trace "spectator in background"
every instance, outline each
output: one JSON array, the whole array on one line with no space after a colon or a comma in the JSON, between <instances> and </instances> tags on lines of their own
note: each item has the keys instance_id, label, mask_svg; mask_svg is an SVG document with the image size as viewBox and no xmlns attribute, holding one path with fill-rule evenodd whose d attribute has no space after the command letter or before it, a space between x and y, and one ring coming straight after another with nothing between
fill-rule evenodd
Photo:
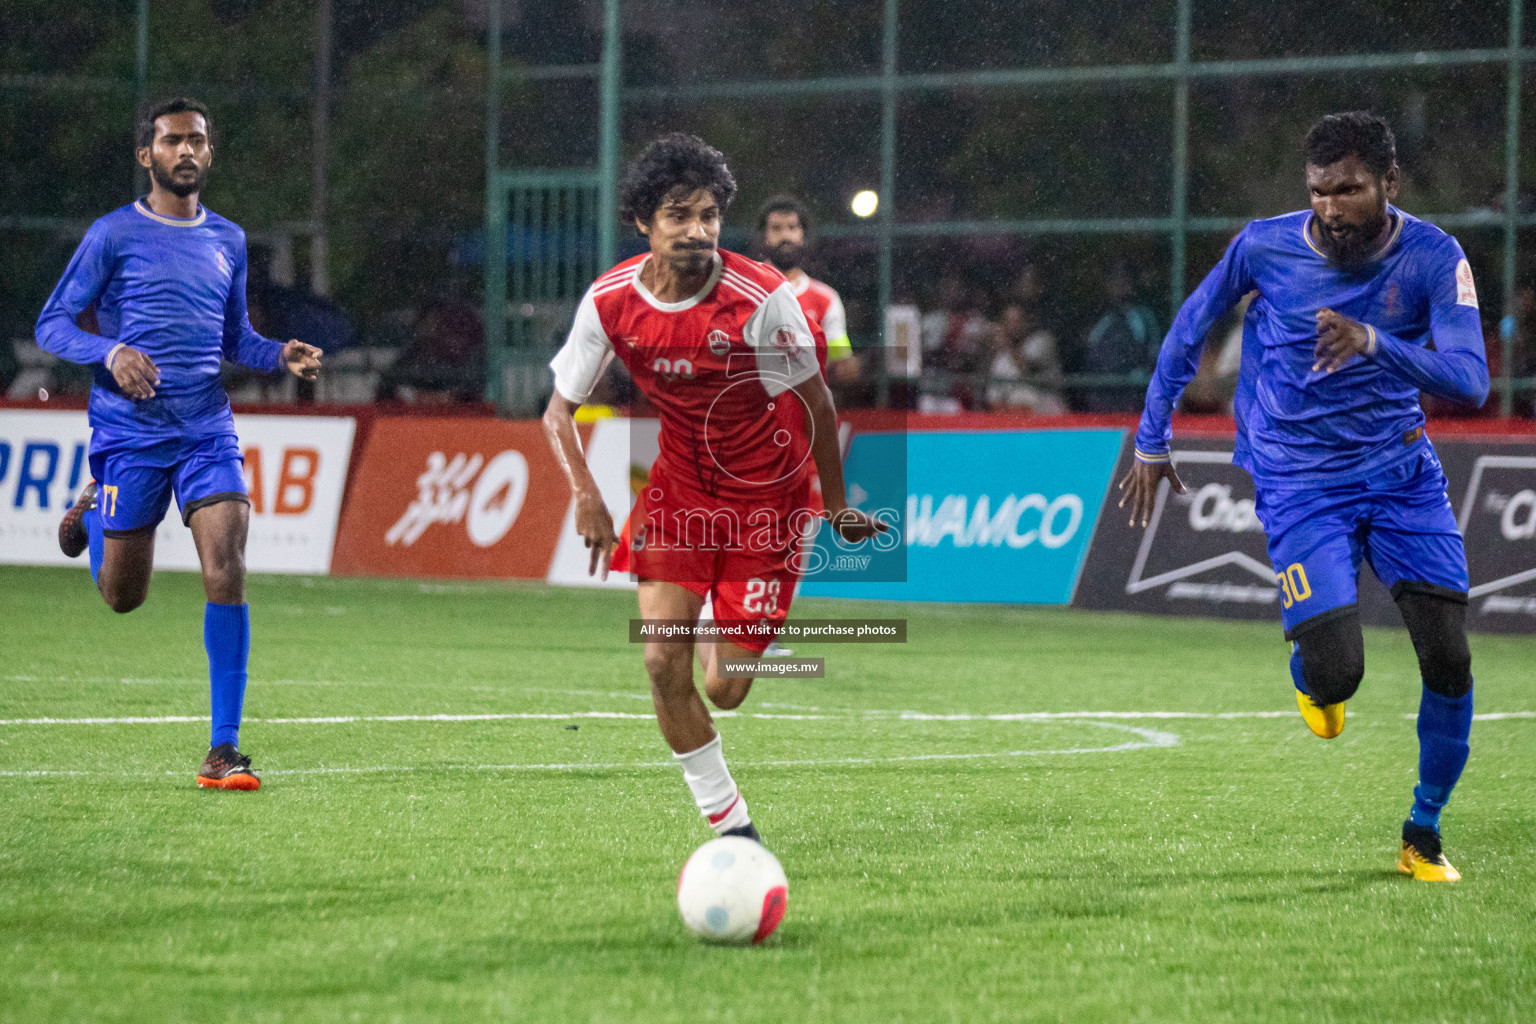
<instances>
[{"instance_id":1,"label":"spectator in background","mask_svg":"<svg viewBox=\"0 0 1536 1024\"><path fill-rule=\"evenodd\" d=\"M1150 309L1134 300L1134 271L1127 260L1117 259L1109 264L1104 287L1109 307L1088 333L1083 369L1090 374L1125 375L1152 370L1162 340L1156 316ZM1082 407L1089 412L1135 412L1141 409L1146 384L1144 379L1130 379L1123 385L1097 385L1086 389L1082 399Z\"/></svg>"},{"instance_id":2,"label":"spectator in background","mask_svg":"<svg viewBox=\"0 0 1536 1024\"><path fill-rule=\"evenodd\" d=\"M479 311L473 304L460 300L437 300L424 309L412 332L410 342L384 376L379 387L379 399L424 404L479 403L485 396L485 378L483 322Z\"/></svg>"},{"instance_id":3,"label":"spectator in background","mask_svg":"<svg viewBox=\"0 0 1536 1024\"><path fill-rule=\"evenodd\" d=\"M249 260L247 295L249 317L254 328L267 337L301 337L314 339L313 343L332 356L352 345L356 338L356 327L333 299L276 282L272 279L269 257ZM268 377L231 364L225 368L226 387L232 390L251 383L259 383L265 392L286 382L272 382ZM300 379L294 381L300 402L313 401L315 383Z\"/></svg>"},{"instance_id":4,"label":"spectator in background","mask_svg":"<svg viewBox=\"0 0 1536 1024\"><path fill-rule=\"evenodd\" d=\"M920 326L924 369L937 372L925 374L919 408L925 411L957 411L962 408L976 408L980 403L981 396L976 380L990 365L990 326L981 308L976 291L958 273L948 272L940 281L938 295L940 309L923 315Z\"/></svg>"},{"instance_id":5,"label":"spectator in background","mask_svg":"<svg viewBox=\"0 0 1536 1024\"><path fill-rule=\"evenodd\" d=\"M1178 407L1181 412L1200 415L1231 415L1241 363L1245 320L1248 308L1257 291L1246 296L1210 330L1195 377L1182 395Z\"/></svg>"},{"instance_id":6,"label":"spectator in background","mask_svg":"<svg viewBox=\"0 0 1536 1024\"><path fill-rule=\"evenodd\" d=\"M1060 414L1067 411L1061 392L1062 369L1055 336L1040 324L1037 310L1014 294L1006 303L999 321L992 326L992 360L987 395L988 408L996 409L1025 410L1042 414Z\"/></svg>"},{"instance_id":7,"label":"spectator in background","mask_svg":"<svg viewBox=\"0 0 1536 1024\"><path fill-rule=\"evenodd\" d=\"M1021 267L1008 292L1007 301L1019 303L1024 308L1026 313L1035 323L1044 325L1045 321L1044 298L1045 288L1038 265L1032 260L1027 260Z\"/></svg>"}]
</instances>

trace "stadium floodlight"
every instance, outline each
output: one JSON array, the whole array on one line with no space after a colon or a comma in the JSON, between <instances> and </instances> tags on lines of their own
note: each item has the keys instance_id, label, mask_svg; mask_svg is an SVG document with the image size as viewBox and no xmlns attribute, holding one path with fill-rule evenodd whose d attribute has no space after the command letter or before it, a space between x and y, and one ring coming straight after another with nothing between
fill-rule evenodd
<instances>
[{"instance_id":1,"label":"stadium floodlight","mask_svg":"<svg viewBox=\"0 0 1536 1024\"><path fill-rule=\"evenodd\" d=\"M871 190L862 190L853 197L851 203L851 211L860 218L868 218L876 212L879 202L878 194Z\"/></svg>"}]
</instances>

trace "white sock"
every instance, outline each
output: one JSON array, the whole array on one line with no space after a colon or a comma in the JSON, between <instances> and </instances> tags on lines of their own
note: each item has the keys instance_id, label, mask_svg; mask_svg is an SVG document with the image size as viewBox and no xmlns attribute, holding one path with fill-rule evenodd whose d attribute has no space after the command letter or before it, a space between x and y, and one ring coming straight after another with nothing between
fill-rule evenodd
<instances>
[{"instance_id":1,"label":"white sock","mask_svg":"<svg viewBox=\"0 0 1536 1024\"><path fill-rule=\"evenodd\" d=\"M687 753L674 754L674 758L681 764L686 781L702 814L719 834L751 823L747 806L729 772L723 754L721 736L717 735L703 746Z\"/></svg>"}]
</instances>

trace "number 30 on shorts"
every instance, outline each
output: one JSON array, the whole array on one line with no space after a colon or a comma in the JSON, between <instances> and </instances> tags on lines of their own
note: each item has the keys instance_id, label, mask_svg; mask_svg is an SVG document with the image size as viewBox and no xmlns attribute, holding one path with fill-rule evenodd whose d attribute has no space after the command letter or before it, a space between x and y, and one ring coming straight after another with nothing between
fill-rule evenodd
<instances>
[{"instance_id":1,"label":"number 30 on shorts","mask_svg":"<svg viewBox=\"0 0 1536 1024\"><path fill-rule=\"evenodd\" d=\"M1276 579L1280 587L1283 607L1289 609L1296 603L1308 599L1312 594L1304 568L1300 563L1294 563L1286 568L1284 572L1276 574Z\"/></svg>"},{"instance_id":2,"label":"number 30 on shorts","mask_svg":"<svg viewBox=\"0 0 1536 1024\"><path fill-rule=\"evenodd\" d=\"M772 615L776 613L778 597L780 592L780 580L765 581L759 578L748 579L742 609L748 614Z\"/></svg>"}]
</instances>

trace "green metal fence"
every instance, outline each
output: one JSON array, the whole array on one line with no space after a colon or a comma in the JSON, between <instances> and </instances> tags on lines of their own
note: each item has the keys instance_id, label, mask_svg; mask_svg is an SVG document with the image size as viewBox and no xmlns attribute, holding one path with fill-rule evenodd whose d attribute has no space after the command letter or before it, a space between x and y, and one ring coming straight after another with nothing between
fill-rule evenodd
<instances>
[{"instance_id":1,"label":"green metal fence","mask_svg":"<svg viewBox=\"0 0 1536 1024\"><path fill-rule=\"evenodd\" d=\"M549 375L545 365L549 352L562 340L584 291L605 266L600 266L600 176L594 172L497 172L491 180L486 257L486 299L488 310L501 309L504 315L487 317L487 399L507 409L525 413L535 410L547 391Z\"/></svg>"},{"instance_id":2,"label":"green metal fence","mask_svg":"<svg viewBox=\"0 0 1536 1024\"><path fill-rule=\"evenodd\" d=\"M605 0L605 29L602 59L598 64L509 69L501 64L499 11L494 3L489 39L491 73L488 105L487 174L494 181L499 173L499 90L508 80L586 76L600 81L598 169L599 221L604 231L599 249L599 270L612 264L616 221L613 198L624 108L665 102L856 95L879 96L881 107L879 206L874 224L833 224L821 228L822 237L873 236L878 242L879 324L891 302L895 242L903 238L1020 235L1138 234L1168 237L1170 248L1168 295L1173 310L1186 296L1188 237L1193 233L1235 232L1247 219L1189 215L1189 87L1196 81L1500 65L1506 72L1503 212L1419 214L1447 229L1502 228L1502 376L1494 382L1502 415L1511 415L1515 393L1536 389L1536 378L1514 379L1512 350L1516 329L1515 292L1519 228L1536 226L1536 216L1521 216L1518 206L1521 72L1536 60L1536 48L1521 47L1523 0L1509 0L1506 47L1196 62L1191 56L1193 0L1176 0L1175 48L1170 60L1154 63L898 74L899 0L884 0L880 74L621 88L621 0ZM938 91L1047 88L1064 89L1159 82L1173 85L1171 204L1165 216L1122 218L1093 217L902 222L896 208L897 144L896 108L898 97ZM502 346L506 338L505 269L494 272L487 260L487 343ZM884 361L876 360L878 403L887 405L890 392ZM487 197L487 232L506 211L493 209L495 189Z\"/></svg>"},{"instance_id":3,"label":"green metal fence","mask_svg":"<svg viewBox=\"0 0 1536 1024\"><path fill-rule=\"evenodd\" d=\"M327 172L326 167L331 37L331 0L317 0L317 19L314 146L312 157L312 191L310 217L300 220L286 221L252 229L252 233L307 237L309 241L311 286L318 294L328 294L326 207ZM35 75L0 74L0 90L18 94L69 93L120 95L132 91L135 116L147 107L152 69L150 60L151 0L133 0L135 38L133 80L103 76ZM0 234L30 232L84 234L92 219L40 214L19 214L0 204ZM123 170L124 191L131 185L133 197L144 194L150 185L147 172L134 161ZM207 95L230 91L204 83L189 91Z\"/></svg>"}]
</instances>

